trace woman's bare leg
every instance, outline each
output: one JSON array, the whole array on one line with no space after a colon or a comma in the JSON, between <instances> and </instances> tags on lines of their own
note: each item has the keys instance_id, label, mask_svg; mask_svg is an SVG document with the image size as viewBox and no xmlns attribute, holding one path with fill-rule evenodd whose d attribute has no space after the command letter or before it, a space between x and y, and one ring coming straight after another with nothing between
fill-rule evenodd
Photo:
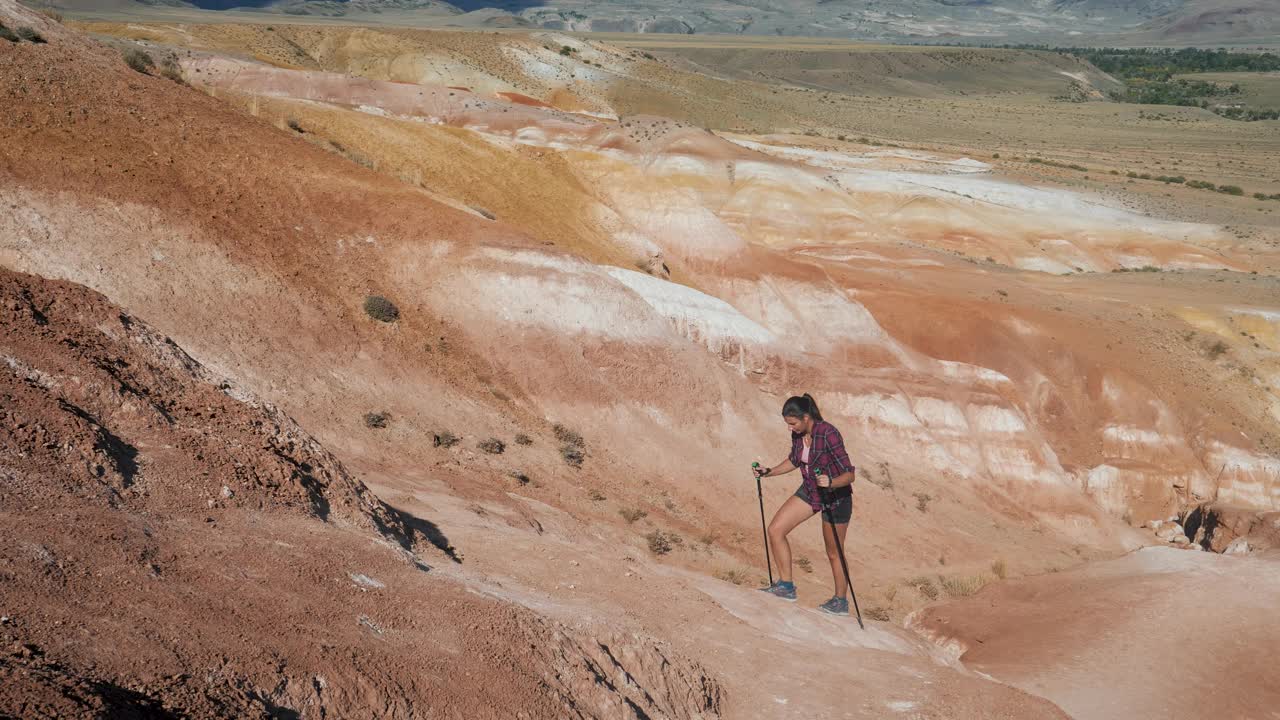
<instances>
[{"instance_id":1,"label":"woman's bare leg","mask_svg":"<svg viewBox=\"0 0 1280 720\"><path fill-rule=\"evenodd\" d=\"M845 598L847 593L847 584L841 564L835 539L832 532L832 526L824 519L822 524L824 544L831 567L835 586L834 597ZM845 523L835 525L839 539L839 548L843 548L849 524Z\"/></svg>"},{"instance_id":2,"label":"woman's bare leg","mask_svg":"<svg viewBox=\"0 0 1280 720\"><path fill-rule=\"evenodd\" d=\"M775 514L769 524L767 532L769 540L771 553L778 570L780 581L792 582L791 551L786 537L792 530L804 521L813 516L814 512L808 503L793 495L784 502Z\"/></svg>"}]
</instances>

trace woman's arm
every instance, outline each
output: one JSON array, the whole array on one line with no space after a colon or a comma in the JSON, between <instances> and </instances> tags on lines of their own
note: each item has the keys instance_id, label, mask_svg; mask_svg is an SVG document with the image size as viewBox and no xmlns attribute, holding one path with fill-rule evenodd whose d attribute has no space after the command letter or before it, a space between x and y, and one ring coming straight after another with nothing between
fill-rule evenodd
<instances>
[{"instance_id":1,"label":"woman's arm","mask_svg":"<svg viewBox=\"0 0 1280 720\"><path fill-rule=\"evenodd\" d=\"M825 475L818 477L818 483L819 487L828 488L838 488L854 484L856 468L851 470L840 475L834 478L829 478Z\"/></svg>"},{"instance_id":2,"label":"woman's arm","mask_svg":"<svg viewBox=\"0 0 1280 720\"><path fill-rule=\"evenodd\" d=\"M771 468L764 468L760 475L762 477L786 474L796 469L795 465L788 459Z\"/></svg>"},{"instance_id":3,"label":"woman's arm","mask_svg":"<svg viewBox=\"0 0 1280 720\"><path fill-rule=\"evenodd\" d=\"M834 476L829 478L823 478L828 484L818 483L822 487L838 488L852 485L856 479L855 475L856 469L850 460L844 445L842 435L834 426L828 425L829 429L824 439L827 451L831 454Z\"/></svg>"}]
</instances>

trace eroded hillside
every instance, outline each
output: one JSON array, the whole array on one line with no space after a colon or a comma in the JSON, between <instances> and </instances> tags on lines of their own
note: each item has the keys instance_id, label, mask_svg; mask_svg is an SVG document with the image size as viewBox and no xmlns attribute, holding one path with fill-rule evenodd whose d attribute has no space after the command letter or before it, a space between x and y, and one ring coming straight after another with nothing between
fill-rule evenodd
<instances>
[{"instance_id":1,"label":"eroded hillside","mask_svg":"<svg viewBox=\"0 0 1280 720\"><path fill-rule=\"evenodd\" d=\"M1052 716L1049 703L971 674L952 655L895 623L943 593L960 598L1003 576L1038 576L1162 541L1141 526L1177 515L1188 544L1223 550L1186 515L1212 503L1225 518L1280 509L1275 228L1263 219L1241 234L1201 217L1161 216L1116 180L1122 199L1058 176L1061 168L1010 166L984 152L898 140L787 132L857 98L824 99L783 79L724 79L615 45L556 36L213 26L88 26L114 43L172 59L174 80L129 69L114 49L7 3L4 22L38 25L48 43L0 44L0 91L12 110L0 116L0 265L91 287L172 338L203 368L298 419L357 505L352 528L275 508L317 507L302 494L203 521L200 503L227 501L218 481L185 489L157 476L156 492L189 502L172 517L204 535L173 540L176 567L244 567L300 597L235 630L255 638L303 613L315 624L270 647L281 659L315 652L315 643L295 637L350 620L345 646L359 659L370 637L441 653L474 659L521 649L502 701L485 712L607 717L630 702L648 717L849 716ZM768 604L741 587L763 577L750 460L785 451L780 400L808 390L844 432L862 472L849 558L871 629ZM381 679L435 706L465 709L468 689L393 658ZM131 438L165 426L152 415L110 431L140 451L169 445L173 464L222 457L197 445ZM1047 93L1054 63L1023 53L1011 102L1025 106ZM321 705L265 669L252 680L260 697L311 717ZM21 576L22 622L44 634L76 617L69 607L34 617L35 571ZM304 672L359 681L361 663L322 655ZM713 109L720 100L751 106L765 132L748 132ZM91 643L40 650L61 668L83 663ZM796 551L812 566L824 565L819 538L804 527ZM822 567L799 575L806 601L826 591ZM22 359L14 378L77 375ZM812 681L813 662L845 666L837 684ZM210 556L215 534L247 538L228 556ZM21 523L37 544L54 543L54 524ZM404 544L432 556L428 574L404 559ZM782 480L765 491L773 507L794 489ZM342 586L339 599L307 595L307 586ZM141 669L112 666L110 676L140 682ZM272 459L237 459L274 478ZM100 399L104 409L133 406L119 393ZM759 678L757 658L777 658L773 673ZM179 624L185 611L171 604L156 612ZM43 280L14 277L35 298ZM347 690L344 707L374 713ZM1276 149L1242 135L1260 157ZM649 101L642 86L682 102ZM1258 550L1269 534L1246 528Z\"/></svg>"}]
</instances>

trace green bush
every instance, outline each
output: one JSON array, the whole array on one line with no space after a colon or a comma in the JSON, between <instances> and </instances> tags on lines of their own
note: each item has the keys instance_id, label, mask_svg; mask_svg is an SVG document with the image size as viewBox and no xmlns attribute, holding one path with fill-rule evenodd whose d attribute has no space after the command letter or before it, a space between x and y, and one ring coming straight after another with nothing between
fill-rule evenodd
<instances>
[{"instance_id":1,"label":"green bush","mask_svg":"<svg viewBox=\"0 0 1280 720\"><path fill-rule=\"evenodd\" d=\"M140 73L149 74L154 69L155 65L154 61L148 53L137 48L128 48L123 53L123 58L126 64L132 69Z\"/></svg>"},{"instance_id":2,"label":"green bush","mask_svg":"<svg viewBox=\"0 0 1280 720\"><path fill-rule=\"evenodd\" d=\"M563 444L560 450L561 456L565 463L570 466L576 468L582 467L585 459L585 453L581 447L573 444Z\"/></svg>"},{"instance_id":3,"label":"green bush","mask_svg":"<svg viewBox=\"0 0 1280 720\"><path fill-rule=\"evenodd\" d=\"M386 323L391 323L395 322L399 319L400 313L396 305L386 298L378 295L371 295L366 297L363 306L366 313L373 319Z\"/></svg>"},{"instance_id":4,"label":"green bush","mask_svg":"<svg viewBox=\"0 0 1280 720\"><path fill-rule=\"evenodd\" d=\"M672 539L660 531L656 530L645 535L649 549L653 554L661 556L669 553L672 549Z\"/></svg>"},{"instance_id":5,"label":"green bush","mask_svg":"<svg viewBox=\"0 0 1280 720\"><path fill-rule=\"evenodd\" d=\"M1215 189L1221 193L1236 196L1240 196L1244 195L1244 190L1238 186L1230 185L1220 185Z\"/></svg>"},{"instance_id":6,"label":"green bush","mask_svg":"<svg viewBox=\"0 0 1280 720\"><path fill-rule=\"evenodd\" d=\"M177 83L181 84L185 83L180 67L176 61L172 58L165 58L160 65L160 76Z\"/></svg>"},{"instance_id":7,"label":"green bush","mask_svg":"<svg viewBox=\"0 0 1280 720\"><path fill-rule=\"evenodd\" d=\"M553 426L553 431L557 439L565 443L579 447L584 448L585 444L584 438L577 432L561 424L558 423Z\"/></svg>"},{"instance_id":8,"label":"green bush","mask_svg":"<svg viewBox=\"0 0 1280 720\"><path fill-rule=\"evenodd\" d=\"M38 44L44 44L46 41L39 33L29 26L24 26L17 28L16 33L19 38Z\"/></svg>"},{"instance_id":9,"label":"green bush","mask_svg":"<svg viewBox=\"0 0 1280 720\"><path fill-rule=\"evenodd\" d=\"M917 509L922 512L927 512L929 502L933 499L929 494L922 492L917 492L913 494L917 501Z\"/></svg>"},{"instance_id":10,"label":"green bush","mask_svg":"<svg viewBox=\"0 0 1280 720\"><path fill-rule=\"evenodd\" d=\"M647 516L647 511L637 508L624 508L619 510L619 514L629 523L634 523Z\"/></svg>"},{"instance_id":11,"label":"green bush","mask_svg":"<svg viewBox=\"0 0 1280 720\"><path fill-rule=\"evenodd\" d=\"M1 24L0 25L0 39L6 40L10 42L16 43L20 41L19 37L10 29Z\"/></svg>"}]
</instances>

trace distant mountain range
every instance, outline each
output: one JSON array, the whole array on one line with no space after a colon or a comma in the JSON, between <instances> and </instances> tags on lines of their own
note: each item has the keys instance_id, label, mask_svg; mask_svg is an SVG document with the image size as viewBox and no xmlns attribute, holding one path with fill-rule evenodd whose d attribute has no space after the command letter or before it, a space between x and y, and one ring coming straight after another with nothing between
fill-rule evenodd
<instances>
[{"instance_id":1,"label":"distant mountain range","mask_svg":"<svg viewBox=\"0 0 1280 720\"><path fill-rule=\"evenodd\" d=\"M524 27L578 31L701 34L737 34L858 38L871 40L968 43L1051 42L1057 44L1112 38L1133 44L1280 43L1280 0L683 0L321 0L125 0L147 4L215 10L239 9L312 16L415 15L434 24L492 27ZM94 0L53 0L77 10L102 6Z\"/></svg>"}]
</instances>

